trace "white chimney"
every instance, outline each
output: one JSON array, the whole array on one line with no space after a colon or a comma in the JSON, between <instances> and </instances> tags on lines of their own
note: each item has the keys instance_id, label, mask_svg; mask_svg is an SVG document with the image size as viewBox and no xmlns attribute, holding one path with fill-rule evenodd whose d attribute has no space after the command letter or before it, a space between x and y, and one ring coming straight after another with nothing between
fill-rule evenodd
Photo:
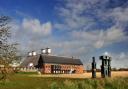
<instances>
[{"instance_id":1,"label":"white chimney","mask_svg":"<svg viewBox=\"0 0 128 89\"><path fill-rule=\"evenodd\" d=\"M51 54L51 49L50 48L46 48L46 54Z\"/></svg>"},{"instance_id":2,"label":"white chimney","mask_svg":"<svg viewBox=\"0 0 128 89\"><path fill-rule=\"evenodd\" d=\"M28 52L28 56L32 56L32 52Z\"/></svg>"},{"instance_id":3,"label":"white chimney","mask_svg":"<svg viewBox=\"0 0 128 89\"><path fill-rule=\"evenodd\" d=\"M32 55L34 56L38 54L34 51L32 51Z\"/></svg>"},{"instance_id":4,"label":"white chimney","mask_svg":"<svg viewBox=\"0 0 128 89\"><path fill-rule=\"evenodd\" d=\"M46 54L46 50L45 49L41 49L41 53L44 54Z\"/></svg>"}]
</instances>

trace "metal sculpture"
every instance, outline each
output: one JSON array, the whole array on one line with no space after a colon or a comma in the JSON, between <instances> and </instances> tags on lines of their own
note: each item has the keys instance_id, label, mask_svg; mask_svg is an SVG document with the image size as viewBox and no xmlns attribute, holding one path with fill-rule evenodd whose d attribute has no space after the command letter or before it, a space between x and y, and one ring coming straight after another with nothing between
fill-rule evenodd
<instances>
[{"instance_id":1,"label":"metal sculpture","mask_svg":"<svg viewBox=\"0 0 128 89\"><path fill-rule=\"evenodd\" d=\"M104 56L100 56L100 60L102 60L101 71L101 77L103 78L107 77L111 77L111 57L110 57L106 55L102 55Z\"/></svg>"},{"instance_id":2,"label":"metal sculpture","mask_svg":"<svg viewBox=\"0 0 128 89\"><path fill-rule=\"evenodd\" d=\"M96 78L96 66L95 57L91 58L93 59L92 66L92 78Z\"/></svg>"}]
</instances>

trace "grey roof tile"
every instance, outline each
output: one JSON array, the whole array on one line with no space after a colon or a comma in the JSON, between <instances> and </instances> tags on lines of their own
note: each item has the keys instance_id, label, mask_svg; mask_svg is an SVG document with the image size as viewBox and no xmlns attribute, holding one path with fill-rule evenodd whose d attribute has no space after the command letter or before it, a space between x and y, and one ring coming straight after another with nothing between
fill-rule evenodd
<instances>
[{"instance_id":1,"label":"grey roof tile","mask_svg":"<svg viewBox=\"0 0 128 89\"><path fill-rule=\"evenodd\" d=\"M61 57L48 55L38 55L34 56L29 56L25 59L21 65L23 67L27 67L29 63L33 63L35 67L36 65L37 67L40 57L42 61L44 63L60 64L65 64L78 65L83 65L80 59L77 59L65 57Z\"/></svg>"}]
</instances>

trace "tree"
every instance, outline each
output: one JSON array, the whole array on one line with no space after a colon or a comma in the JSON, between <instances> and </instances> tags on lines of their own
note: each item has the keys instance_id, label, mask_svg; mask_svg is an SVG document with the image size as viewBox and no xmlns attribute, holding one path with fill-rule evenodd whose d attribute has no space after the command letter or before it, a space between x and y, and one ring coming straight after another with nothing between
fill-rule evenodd
<instances>
[{"instance_id":1,"label":"tree","mask_svg":"<svg viewBox=\"0 0 128 89\"><path fill-rule=\"evenodd\" d=\"M16 46L18 44L9 42L9 40L11 37L11 33L9 23L11 19L9 18L11 17L5 16L0 16L0 67L4 67L2 66L7 67L8 67L10 63L13 63L11 62L17 59L16 52L17 51ZM3 75L4 76L0 79L7 79L7 77L8 69L4 68L0 69L0 70Z\"/></svg>"}]
</instances>

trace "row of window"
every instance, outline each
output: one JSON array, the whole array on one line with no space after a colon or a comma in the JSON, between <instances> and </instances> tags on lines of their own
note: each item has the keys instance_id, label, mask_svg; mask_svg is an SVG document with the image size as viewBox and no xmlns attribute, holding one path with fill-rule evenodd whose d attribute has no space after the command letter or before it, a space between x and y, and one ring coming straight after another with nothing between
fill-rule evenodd
<instances>
[{"instance_id":1,"label":"row of window","mask_svg":"<svg viewBox=\"0 0 128 89\"><path fill-rule=\"evenodd\" d=\"M75 71L67 70L55 70L51 71L52 73L57 74L66 74L75 73L77 71L73 70Z\"/></svg>"},{"instance_id":2,"label":"row of window","mask_svg":"<svg viewBox=\"0 0 128 89\"><path fill-rule=\"evenodd\" d=\"M73 68L77 69L79 67L75 66L63 66L57 65L53 65L54 70L55 69L68 68ZM51 68L51 66L45 66L45 68Z\"/></svg>"}]
</instances>

